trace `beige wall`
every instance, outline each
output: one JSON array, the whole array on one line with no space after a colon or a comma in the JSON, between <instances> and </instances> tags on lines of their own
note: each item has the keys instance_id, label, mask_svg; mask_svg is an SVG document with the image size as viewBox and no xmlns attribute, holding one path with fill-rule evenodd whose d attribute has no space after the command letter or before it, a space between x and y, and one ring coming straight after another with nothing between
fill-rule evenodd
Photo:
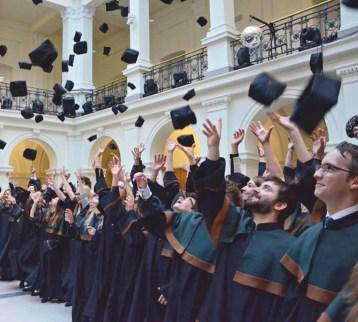
<instances>
[{"instance_id":1,"label":"beige wall","mask_svg":"<svg viewBox=\"0 0 358 322\"><path fill-rule=\"evenodd\" d=\"M15 80L26 80L28 86L51 89L55 83L61 81L61 72L62 34L61 30L49 37L38 33L32 33L30 28L28 26L6 20L2 18L0 21L0 43L6 44L8 48L8 52L4 57L0 57L0 73L5 72L5 77L4 81L9 82ZM31 71L21 70L18 66L18 61L29 61L28 53L34 49L43 41L47 39L48 37L54 44L59 54L54 66L53 72L49 74L44 72L38 67L33 67Z\"/></svg>"}]
</instances>

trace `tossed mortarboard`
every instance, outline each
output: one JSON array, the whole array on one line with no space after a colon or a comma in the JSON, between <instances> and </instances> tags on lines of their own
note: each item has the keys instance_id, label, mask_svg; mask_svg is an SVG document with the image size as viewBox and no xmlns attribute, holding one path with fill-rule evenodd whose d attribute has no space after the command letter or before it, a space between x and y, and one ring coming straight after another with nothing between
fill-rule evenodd
<instances>
[{"instance_id":1,"label":"tossed mortarboard","mask_svg":"<svg viewBox=\"0 0 358 322\"><path fill-rule=\"evenodd\" d=\"M65 120L65 116L63 112L57 114L57 118L62 122L66 121Z\"/></svg>"},{"instance_id":2,"label":"tossed mortarboard","mask_svg":"<svg viewBox=\"0 0 358 322\"><path fill-rule=\"evenodd\" d=\"M109 56L111 49L111 47L105 46L104 45L103 51L103 55Z\"/></svg>"},{"instance_id":3,"label":"tossed mortarboard","mask_svg":"<svg viewBox=\"0 0 358 322\"><path fill-rule=\"evenodd\" d=\"M106 10L107 12L112 11L119 10L121 8L117 0L113 0L111 1L106 3Z\"/></svg>"},{"instance_id":4,"label":"tossed mortarboard","mask_svg":"<svg viewBox=\"0 0 358 322\"><path fill-rule=\"evenodd\" d=\"M175 109L170 112L171 117L174 129L182 129L191 124L196 124L197 122L195 114L191 109L189 105L184 107Z\"/></svg>"},{"instance_id":5,"label":"tossed mortarboard","mask_svg":"<svg viewBox=\"0 0 358 322\"><path fill-rule=\"evenodd\" d=\"M195 89L192 89L188 91L182 98L187 101L188 101L194 97L196 96L196 94Z\"/></svg>"},{"instance_id":6,"label":"tossed mortarboard","mask_svg":"<svg viewBox=\"0 0 358 322\"><path fill-rule=\"evenodd\" d=\"M76 31L74 36L74 40L73 38L74 42L75 42L77 43L81 41L82 33L78 31Z\"/></svg>"},{"instance_id":7,"label":"tossed mortarboard","mask_svg":"<svg viewBox=\"0 0 358 322\"><path fill-rule=\"evenodd\" d=\"M298 100L297 101L290 119L299 126L307 133L311 134L327 112L337 103L341 85L341 80L332 79L323 73L319 73L312 76L308 84Z\"/></svg>"},{"instance_id":8,"label":"tossed mortarboard","mask_svg":"<svg viewBox=\"0 0 358 322\"><path fill-rule=\"evenodd\" d=\"M32 63L32 65L36 66L40 66L45 72L51 72L53 63L56 59L58 55L57 51L53 44L50 40L47 39L39 45L36 49L29 53L29 57Z\"/></svg>"},{"instance_id":9,"label":"tossed mortarboard","mask_svg":"<svg viewBox=\"0 0 358 322\"><path fill-rule=\"evenodd\" d=\"M26 148L23 153L23 157L26 159L33 161L35 160L37 155L37 151L33 149L29 148Z\"/></svg>"},{"instance_id":10,"label":"tossed mortarboard","mask_svg":"<svg viewBox=\"0 0 358 322\"><path fill-rule=\"evenodd\" d=\"M310 68L313 74L323 72L323 56L322 52L319 53L311 54L310 61Z\"/></svg>"},{"instance_id":11,"label":"tossed mortarboard","mask_svg":"<svg viewBox=\"0 0 358 322\"><path fill-rule=\"evenodd\" d=\"M169 5L172 4L173 0L159 0L162 2Z\"/></svg>"},{"instance_id":12,"label":"tossed mortarboard","mask_svg":"<svg viewBox=\"0 0 358 322\"><path fill-rule=\"evenodd\" d=\"M88 50L87 46L87 42L85 41L81 41L76 43L75 42L73 49L74 53L78 55L85 54L86 54Z\"/></svg>"},{"instance_id":13,"label":"tossed mortarboard","mask_svg":"<svg viewBox=\"0 0 358 322\"><path fill-rule=\"evenodd\" d=\"M2 57L6 55L7 51L7 47L4 45L0 45L0 56L2 56Z\"/></svg>"},{"instance_id":14,"label":"tossed mortarboard","mask_svg":"<svg viewBox=\"0 0 358 322\"><path fill-rule=\"evenodd\" d=\"M52 102L56 105L61 105L62 103L62 95L60 95L55 93L52 99Z\"/></svg>"},{"instance_id":15,"label":"tossed mortarboard","mask_svg":"<svg viewBox=\"0 0 358 322\"><path fill-rule=\"evenodd\" d=\"M129 88L133 90L137 88L136 87L133 83L129 82L128 81L127 85Z\"/></svg>"},{"instance_id":16,"label":"tossed mortarboard","mask_svg":"<svg viewBox=\"0 0 358 322\"><path fill-rule=\"evenodd\" d=\"M202 27L204 27L208 22L206 18L202 16L198 18L196 22Z\"/></svg>"},{"instance_id":17,"label":"tossed mortarboard","mask_svg":"<svg viewBox=\"0 0 358 322\"><path fill-rule=\"evenodd\" d=\"M34 114L31 108L29 107L25 107L27 108L22 109L20 113L21 113L22 117L25 119L31 119L34 115Z\"/></svg>"},{"instance_id":18,"label":"tossed mortarboard","mask_svg":"<svg viewBox=\"0 0 358 322\"><path fill-rule=\"evenodd\" d=\"M128 110L128 107L126 105L122 104L118 104L117 107L118 111L121 113L123 113Z\"/></svg>"},{"instance_id":19,"label":"tossed mortarboard","mask_svg":"<svg viewBox=\"0 0 358 322\"><path fill-rule=\"evenodd\" d=\"M62 63L62 72L68 72L69 70L69 61L67 60L63 60Z\"/></svg>"},{"instance_id":20,"label":"tossed mortarboard","mask_svg":"<svg viewBox=\"0 0 358 322\"><path fill-rule=\"evenodd\" d=\"M53 86L53 89L55 93L55 94L60 95L62 95L66 93L66 91L62 86L61 84L57 83Z\"/></svg>"},{"instance_id":21,"label":"tossed mortarboard","mask_svg":"<svg viewBox=\"0 0 358 322\"><path fill-rule=\"evenodd\" d=\"M44 2L42 1L44 0L32 0L33 4L37 5Z\"/></svg>"},{"instance_id":22,"label":"tossed mortarboard","mask_svg":"<svg viewBox=\"0 0 358 322\"><path fill-rule=\"evenodd\" d=\"M74 82L70 80L67 80L65 85L65 89L68 91L72 91L72 90L74 86Z\"/></svg>"},{"instance_id":23,"label":"tossed mortarboard","mask_svg":"<svg viewBox=\"0 0 358 322\"><path fill-rule=\"evenodd\" d=\"M145 120L144 119L142 116L138 116L138 117L135 123L135 126L141 128L144 123Z\"/></svg>"},{"instance_id":24,"label":"tossed mortarboard","mask_svg":"<svg viewBox=\"0 0 358 322\"><path fill-rule=\"evenodd\" d=\"M117 115L119 112L118 107L119 106L115 105L113 106L112 107L112 112L115 114L113 115Z\"/></svg>"},{"instance_id":25,"label":"tossed mortarboard","mask_svg":"<svg viewBox=\"0 0 358 322\"><path fill-rule=\"evenodd\" d=\"M73 67L75 56L74 54L70 54L69 57L69 58L68 62L69 66Z\"/></svg>"},{"instance_id":26,"label":"tossed mortarboard","mask_svg":"<svg viewBox=\"0 0 358 322\"><path fill-rule=\"evenodd\" d=\"M38 98L36 98L32 103L32 110L34 113L43 114L44 112L44 105L42 101Z\"/></svg>"},{"instance_id":27,"label":"tossed mortarboard","mask_svg":"<svg viewBox=\"0 0 358 322\"><path fill-rule=\"evenodd\" d=\"M136 62L138 58L139 54L139 52L138 51L130 48L127 48L123 53L121 57L121 60L129 64L137 63Z\"/></svg>"},{"instance_id":28,"label":"tossed mortarboard","mask_svg":"<svg viewBox=\"0 0 358 322\"><path fill-rule=\"evenodd\" d=\"M18 97L27 96L27 88L26 81L12 81L14 82L10 82L10 90L12 97Z\"/></svg>"},{"instance_id":29,"label":"tossed mortarboard","mask_svg":"<svg viewBox=\"0 0 358 322\"><path fill-rule=\"evenodd\" d=\"M194 136L191 134L187 135L182 135L177 137L177 142L183 146L188 147L193 147L191 146L195 143L194 138Z\"/></svg>"},{"instance_id":30,"label":"tossed mortarboard","mask_svg":"<svg viewBox=\"0 0 358 322\"><path fill-rule=\"evenodd\" d=\"M124 17L128 17L129 13L129 7L127 6L121 6L121 16Z\"/></svg>"},{"instance_id":31,"label":"tossed mortarboard","mask_svg":"<svg viewBox=\"0 0 358 322\"><path fill-rule=\"evenodd\" d=\"M97 139L97 135L95 135L97 134L93 135L89 137L88 136L88 141L91 142Z\"/></svg>"},{"instance_id":32,"label":"tossed mortarboard","mask_svg":"<svg viewBox=\"0 0 358 322\"><path fill-rule=\"evenodd\" d=\"M356 0L342 0L342 4L346 5L348 7L358 9L358 1Z\"/></svg>"},{"instance_id":33,"label":"tossed mortarboard","mask_svg":"<svg viewBox=\"0 0 358 322\"><path fill-rule=\"evenodd\" d=\"M19 63L19 68L22 69L27 70L31 70L32 66L32 64L27 62L19 62L18 65Z\"/></svg>"},{"instance_id":34,"label":"tossed mortarboard","mask_svg":"<svg viewBox=\"0 0 358 322\"><path fill-rule=\"evenodd\" d=\"M76 113L75 100L73 96L66 96L68 97L64 97L62 101L63 111L66 117L75 117L76 115Z\"/></svg>"},{"instance_id":35,"label":"tossed mortarboard","mask_svg":"<svg viewBox=\"0 0 358 322\"><path fill-rule=\"evenodd\" d=\"M353 138L354 138L354 127L358 127L358 115L355 115L348 120L346 124L346 133L348 137Z\"/></svg>"},{"instance_id":36,"label":"tossed mortarboard","mask_svg":"<svg viewBox=\"0 0 358 322\"><path fill-rule=\"evenodd\" d=\"M249 92L249 96L258 102L267 106L271 105L273 101L280 97L286 88L287 85L278 81L269 74L264 72L258 75L250 85Z\"/></svg>"},{"instance_id":37,"label":"tossed mortarboard","mask_svg":"<svg viewBox=\"0 0 358 322\"><path fill-rule=\"evenodd\" d=\"M44 118L43 117L41 114L39 114L35 116L35 122L38 123L42 122Z\"/></svg>"},{"instance_id":38,"label":"tossed mortarboard","mask_svg":"<svg viewBox=\"0 0 358 322\"><path fill-rule=\"evenodd\" d=\"M109 27L107 23L103 23L99 28L99 30L103 33L107 33L109 29Z\"/></svg>"},{"instance_id":39,"label":"tossed mortarboard","mask_svg":"<svg viewBox=\"0 0 358 322\"><path fill-rule=\"evenodd\" d=\"M7 143L4 141L0 139L0 150L3 150L5 147Z\"/></svg>"}]
</instances>

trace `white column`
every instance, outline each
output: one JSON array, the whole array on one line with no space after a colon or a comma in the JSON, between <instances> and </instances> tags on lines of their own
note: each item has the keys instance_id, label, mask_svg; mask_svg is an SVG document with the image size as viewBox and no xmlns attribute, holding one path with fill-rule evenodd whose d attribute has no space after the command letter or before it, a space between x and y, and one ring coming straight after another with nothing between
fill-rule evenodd
<instances>
[{"instance_id":1,"label":"white column","mask_svg":"<svg viewBox=\"0 0 358 322\"><path fill-rule=\"evenodd\" d=\"M348 7L345 5L341 3L340 7L341 23L341 27L339 33L338 31L338 36L339 38L347 36L353 33L358 31L358 9Z\"/></svg>"},{"instance_id":2,"label":"white column","mask_svg":"<svg viewBox=\"0 0 358 322\"><path fill-rule=\"evenodd\" d=\"M63 23L63 60L68 60L70 54L74 54L73 49L74 44L75 44L73 39L76 31L78 31L82 33L81 41L86 41L88 50L86 54L79 55L75 55L74 63L73 67L69 66L69 71L62 74L63 86L68 79L75 83L72 93L76 98L76 102L81 106L85 100L85 94L94 88L92 71L93 69L93 16L96 9L80 6L82 7L69 7L61 11Z\"/></svg>"},{"instance_id":3,"label":"white column","mask_svg":"<svg viewBox=\"0 0 358 322\"><path fill-rule=\"evenodd\" d=\"M206 101L201 104L206 108L206 118L210 119L214 123L212 124L217 124L219 118L223 119L222 120L222 130L220 144L220 156L226 159L226 173L230 173L230 160L229 156L230 150L230 134L229 125L228 110L231 99L229 96L219 97L212 100Z\"/></svg>"},{"instance_id":4,"label":"white column","mask_svg":"<svg viewBox=\"0 0 358 322\"><path fill-rule=\"evenodd\" d=\"M210 0L210 29L206 37L202 41L203 45L207 46L208 54L208 66L207 75L213 75L223 73L232 70L234 65L233 52L230 41L238 39L238 33L235 26L235 13L234 0Z\"/></svg>"},{"instance_id":5,"label":"white column","mask_svg":"<svg viewBox=\"0 0 358 322\"><path fill-rule=\"evenodd\" d=\"M137 89L129 91L126 100L132 100L140 97L144 92L144 79L143 75L152 65L150 59L150 35L149 12L149 0L130 0L129 4L130 12L127 22L130 26L130 48L139 51L139 56L137 62L134 64L129 64L123 74L127 77L128 81L134 83Z\"/></svg>"},{"instance_id":6,"label":"white column","mask_svg":"<svg viewBox=\"0 0 358 322\"><path fill-rule=\"evenodd\" d=\"M140 143L140 132L143 131L142 128L135 127L134 124L137 119L133 118L125 121L120 122L120 126L123 130L123 140L122 137L120 143L121 161L125 167L126 171L130 171L131 166L133 163L133 158L131 150Z\"/></svg>"}]
</instances>

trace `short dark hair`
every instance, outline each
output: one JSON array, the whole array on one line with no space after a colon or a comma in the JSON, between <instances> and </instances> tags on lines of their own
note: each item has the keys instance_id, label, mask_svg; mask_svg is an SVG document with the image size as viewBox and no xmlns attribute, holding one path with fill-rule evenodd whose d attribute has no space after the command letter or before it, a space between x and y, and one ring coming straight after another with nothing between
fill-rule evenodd
<instances>
[{"instance_id":1,"label":"short dark hair","mask_svg":"<svg viewBox=\"0 0 358 322\"><path fill-rule=\"evenodd\" d=\"M351 156L351 161L348 167L352 175L358 175L358 145L352 144L345 141L343 141L336 146L336 148L345 159L347 155L347 154Z\"/></svg>"},{"instance_id":2,"label":"short dark hair","mask_svg":"<svg viewBox=\"0 0 358 322\"><path fill-rule=\"evenodd\" d=\"M91 182L90 178L89 178L85 176L81 176L80 181L81 179L82 183L90 187L91 189Z\"/></svg>"},{"instance_id":3,"label":"short dark hair","mask_svg":"<svg viewBox=\"0 0 358 322\"><path fill-rule=\"evenodd\" d=\"M294 185L285 182L279 178L275 176L270 176L263 178L263 182L273 181L279 188L278 194L277 198L275 202L283 202L287 204L287 207L283 210L281 212L279 216L278 221L282 225L286 219L287 218L294 212L297 206L298 201Z\"/></svg>"}]
</instances>

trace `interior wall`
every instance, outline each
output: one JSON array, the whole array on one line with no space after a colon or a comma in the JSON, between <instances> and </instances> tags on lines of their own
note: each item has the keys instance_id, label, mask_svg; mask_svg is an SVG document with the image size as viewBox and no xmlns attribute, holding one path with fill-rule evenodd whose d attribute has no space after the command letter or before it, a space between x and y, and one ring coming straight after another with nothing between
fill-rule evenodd
<instances>
[{"instance_id":1,"label":"interior wall","mask_svg":"<svg viewBox=\"0 0 358 322\"><path fill-rule=\"evenodd\" d=\"M7 71L4 76L4 81L8 82L16 80L26 80L28 86L46 89L51 89L56 82L61 82L62 31L62 29L49 37L39 33L32 33L30 28L28 26L3 19L0 20L0 43L6 44L8 51L4 57L0 57L1 70L6 69ZM50 39L54 43L59 55L55 62L53 71L50 73L43 72L41 68L33 66L30 71L20 69L18 66L18 61L25 61L30 62L28 55L31 51L37 47L40 43L46 39Z\"/></svg>"}]
</instances>

